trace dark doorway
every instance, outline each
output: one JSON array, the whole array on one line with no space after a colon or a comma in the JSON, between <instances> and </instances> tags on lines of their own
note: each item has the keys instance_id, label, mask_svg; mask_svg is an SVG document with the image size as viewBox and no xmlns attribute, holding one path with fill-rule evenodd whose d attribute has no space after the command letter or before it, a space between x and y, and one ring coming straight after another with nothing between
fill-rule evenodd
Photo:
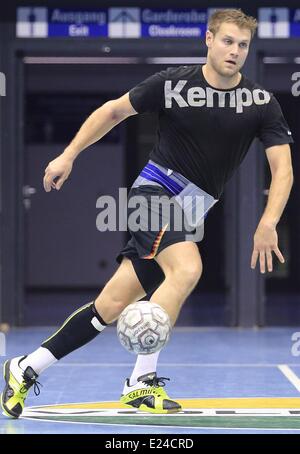
<instances>
[{"instance_id":1,"label":"dark doorway","mask_svg":"<svg viewBox=\"0 0 300 454\"><path fill-rule=\"evenodd\" d=\"M291 145L294 174L294 183L288 203L278 226L279 247L285 258L285 264L281 264L275 259L275 265L273 274L265 276L265 302L263 314L263 324L278 326L282 325L297 326L300 322L300 273L300 220L299 197L300 163L298 149L300 138L300 120L299 116L300 104L300 96L295 96L292 91L292 75L300 70L294 62L294 56L289 56L273 56L268 58L264 57L261 62L262 82L265 88L273 92L281 106L285 117L293 134L294 144ZM266 162L264 167L265 183L265 189L270 186L270 174L269 167Z\"/></svg>"}]
</instances>

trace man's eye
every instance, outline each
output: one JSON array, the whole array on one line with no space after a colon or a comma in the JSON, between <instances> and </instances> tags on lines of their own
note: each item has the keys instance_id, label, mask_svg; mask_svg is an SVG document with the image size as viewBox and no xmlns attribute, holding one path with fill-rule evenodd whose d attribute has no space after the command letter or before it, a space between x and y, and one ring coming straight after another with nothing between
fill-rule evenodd
<instances>
[{"instance_id":1,"label":"man's eye","mask_svg":"<svg viewBox=\"0 0 300 454\"><path fill-rule=\"evenodd\" d=\"M240 43L240 47L243 48L247 48L247 43Z\"/></svg>"},{"instance_id":2,"label":"man's eye","mask_svg":"<svg viewBox=\"0 0 300 454\"><path fill-rule=\"evenodd\" d=\"M226 44L230 44L233 42L231 40L227 39L225 40Z\"/></svg>"}]
</instances>

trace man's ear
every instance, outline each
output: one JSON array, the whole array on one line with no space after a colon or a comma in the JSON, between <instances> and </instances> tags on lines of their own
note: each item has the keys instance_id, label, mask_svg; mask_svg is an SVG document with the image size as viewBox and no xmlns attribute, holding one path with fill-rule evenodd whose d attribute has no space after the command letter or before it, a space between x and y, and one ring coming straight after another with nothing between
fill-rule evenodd
<instances>
[{"instance_id":1,"label":"man's ear","mask_svg":"<svg viewBox=\"0 0 300 454\"><path fill-rule=\"evenodd\" d=\"M206 33L206 44L208 48L210 48L213 40L213 33L211 31L207 30Z\"/></svg>"}]
</instances>

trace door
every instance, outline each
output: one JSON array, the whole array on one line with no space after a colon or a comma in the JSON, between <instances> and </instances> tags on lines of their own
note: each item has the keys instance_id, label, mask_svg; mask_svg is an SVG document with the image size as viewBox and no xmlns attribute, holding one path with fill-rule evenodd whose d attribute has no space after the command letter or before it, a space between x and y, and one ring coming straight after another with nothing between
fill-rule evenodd
<instances>
[{"instance_id":1,"label":"door","mask_svg":"<svg viewBox=\"0 0 300 454\"><path fill-rule=\"evenodd\" d=\"M108 134L103 140L92 146L80 155L75 162L69 179L60 191L45 192L43 188L44 171L47 164L61 153L89 114L108 100L120 96L119 88L111 84L102 89L100 66L93 70L87 65L85 69L86 74L75 80L72 76L74 66L48 66L25 65L25 84L24 109L26 121L25 126L23 203L24 201L24 294L23 321L24 325L43 324L57 324L75 308L93 299L115 271L116 265L115 257L123 246L125 238L124 232L114 231L99 232L95 223L100 210L96 206L99 196L109 196L118 201L119 188L126 186L125 152L124 141L124 125L120 125ZM82 80L89 79L89 84L82 84Z\"/></svg>"}]
</instances>

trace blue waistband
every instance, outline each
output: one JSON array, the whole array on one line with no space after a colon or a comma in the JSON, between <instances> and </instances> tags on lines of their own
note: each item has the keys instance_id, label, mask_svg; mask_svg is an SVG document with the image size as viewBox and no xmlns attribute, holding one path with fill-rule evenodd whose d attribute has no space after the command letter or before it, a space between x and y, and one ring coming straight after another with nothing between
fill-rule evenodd
<instances>
[{"instance_id":1,"label":"blue waistband","mask_svg":"<svg viewBox=\"0 0 300 454\"><path fill-rule=\"evenodd\" d=\"M174 195L178 195L184 188L186 186L182 185L182 186L176 181L166 174L162 172L159 168L154 165L148 162L141 172L140 175L148 180L156 182L162 185Z\"/></svg>"}]
</instances>

